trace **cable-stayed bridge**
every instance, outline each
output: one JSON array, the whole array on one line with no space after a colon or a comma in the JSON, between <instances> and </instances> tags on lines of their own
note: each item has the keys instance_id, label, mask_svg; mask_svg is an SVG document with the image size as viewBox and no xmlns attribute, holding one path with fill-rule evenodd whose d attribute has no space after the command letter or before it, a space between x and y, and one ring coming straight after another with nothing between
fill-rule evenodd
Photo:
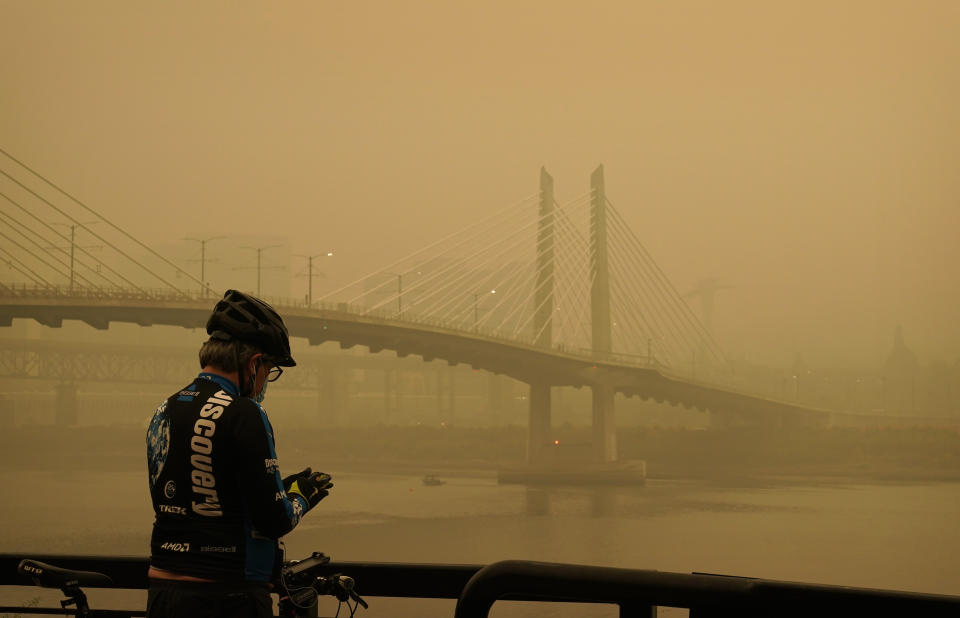
<instances>
[{"instance_id":1,"label":"cable-stayed bridge","mask_svg":"<svg viewBox=\"0 0 960 618\"><path fill-rule=\"evenodd\" d=\"M508 375L530 385L528 457L535 462L547 448L550 432L550 389L554 386L590 387L592 394L595 457L601 461L615 460L614 399L616 393L708 409L720 417L812 418L821 412L739 391L724 355L607 197L602 165L591 174L589 190L564 204L555 199L552 176L541 169L539 191L370 274L315 299L310 291L304 299L267 298L283 315L292 335L316 344L336 340L342 347L365 346L372 352L391 349L400 356L417 355ZM54 328L66 320L80 320L103 330L114 322L202 327L215 300L209 286L3 150L7 162L0 173L0 325L11 325L13 318L31 318ZM77 241L78 231L99 249ZM190 281L189 289L171 282Z\"/></svg>"}]
</instances>

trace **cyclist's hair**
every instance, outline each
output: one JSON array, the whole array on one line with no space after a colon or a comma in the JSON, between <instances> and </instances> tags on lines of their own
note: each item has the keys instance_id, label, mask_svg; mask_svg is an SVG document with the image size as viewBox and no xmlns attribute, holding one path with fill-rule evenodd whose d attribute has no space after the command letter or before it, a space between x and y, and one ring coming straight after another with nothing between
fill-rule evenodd
<instances>
[{"instance_id":1,"label":"cyclist's hair","mask_svg":"<svg viewBox=\"0 0 960 618\"><path fill-rule=\"evenodd\" d=\"M239 359L240 365L245 367L253 356L261 352L257 347L244 342L224 341L211 338L202 344L199 353L199 359L201 368L211 365L227 372L233 372L238 371L236 346L239 345Z\"/></svg>"}]
</instances>

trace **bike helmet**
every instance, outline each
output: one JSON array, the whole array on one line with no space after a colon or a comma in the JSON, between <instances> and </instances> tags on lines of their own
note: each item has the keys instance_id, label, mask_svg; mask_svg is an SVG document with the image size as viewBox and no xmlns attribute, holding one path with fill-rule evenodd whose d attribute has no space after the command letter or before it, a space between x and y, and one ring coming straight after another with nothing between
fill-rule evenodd
<instances>
[{"instance_id":1,"label":"bike helmet","mask_svg":"<svg viewBox=\"0 0 960 618\"><path fill-rule=\"evenodd\" d=\"M281 318L274 309L260 299L236 290L228 290L214 308L206 324L206 330L212 339L224 341L241 341L256 346L268 357L273 364L286 367L292 367L297 365L291 355L288 332Z\"/></svg>"}]
</instances>

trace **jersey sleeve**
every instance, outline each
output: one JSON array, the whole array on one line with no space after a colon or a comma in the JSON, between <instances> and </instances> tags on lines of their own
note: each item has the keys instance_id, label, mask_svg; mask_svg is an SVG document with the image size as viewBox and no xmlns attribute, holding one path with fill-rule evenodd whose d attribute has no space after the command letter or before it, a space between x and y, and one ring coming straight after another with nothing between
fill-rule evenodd
<instances>
[{"instance_id":1,"label":"jersey sleeve","mask_svg":"<svg viewBox=\"0 0 960 618\"><path fill-rule=\"evenodd\" d=\"M235 436L238 482L243 497L250 513L251 522L257 533L270 538L279 538L293 529L299 522L307 507L299 497L289 498L283 487L276 453L272 427L263 409L251 400L240 400L236 422L234 426Z\"/></svg>"}]
</instances>

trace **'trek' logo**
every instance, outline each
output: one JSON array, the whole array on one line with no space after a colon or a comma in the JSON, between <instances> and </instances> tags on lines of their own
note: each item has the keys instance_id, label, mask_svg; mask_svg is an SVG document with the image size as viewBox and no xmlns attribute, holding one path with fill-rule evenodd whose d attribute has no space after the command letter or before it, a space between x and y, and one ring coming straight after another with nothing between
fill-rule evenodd
<instances>
[{"instance_id":1,"label":"'trek' logo","mask_svg":"<svg viewBox=\"0 0 960 618\"><path fill-rule=\"evenodd\" d=\"M208 399L200 411L200 418L194 423L194 434L190 442L192 453L190 459L192 467L191 476L193 493L203 497L202 501L193 500L192 505L193 512L203 516L220 517L223 513L216 487L216 480L213 473L212 458L213 443L211 439L216 429L216 420L222 415L224 408L232 402L231 396L221 390Z\"/></svg>"}]
</instances>

